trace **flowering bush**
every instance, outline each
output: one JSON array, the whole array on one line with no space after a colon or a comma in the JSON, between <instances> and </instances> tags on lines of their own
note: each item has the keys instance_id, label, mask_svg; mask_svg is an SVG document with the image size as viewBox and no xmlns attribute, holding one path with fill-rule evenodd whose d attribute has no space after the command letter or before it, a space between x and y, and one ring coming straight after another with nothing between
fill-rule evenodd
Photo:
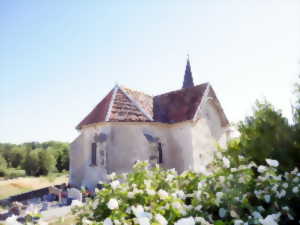
<instances>
[{"instance_id":1,"label":"flowering bush","mask_svg":"<svg viewBox=\"0 0 300 225\"><path fill-rule=\"evenodd\" d=\"M83 207L77 207L74 211L78 219L78 224L125 225L137 224L142 225L207 225L211 224L220 225L243 225L260 224L265 225L288 224L299 224L300 200L300 174L297 169L281 174L277 171L278 161L270 159L266 160L267 166L257 166L253 163L243 164L236 168L232 167L230 161L226 158L221 156L216 161L217 168L213 174L205 175L191 171L186 171L179 175L174 169L166 170L158 167L150 168L147 162L140 162L135 165L132 173L119 175L113 174L109 175L111 182L103 185L103 189L97 190L95 198L90 200Z\"/></svg>"}]
</instances>

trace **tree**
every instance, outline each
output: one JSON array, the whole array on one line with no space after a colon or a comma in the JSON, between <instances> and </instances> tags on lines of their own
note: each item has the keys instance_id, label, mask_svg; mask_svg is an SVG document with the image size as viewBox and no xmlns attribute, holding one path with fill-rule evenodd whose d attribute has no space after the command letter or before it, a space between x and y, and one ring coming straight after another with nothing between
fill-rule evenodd
<instances>
[{"instance_id":1,"label":"tree","mask_svg":"<svg viewBox=\"0 0 300 225\"><path fill-rule=\"evenodd\" d=\"M5 159L5 158L0 155L0 176L5 176L5 172L7 168L7 163Z\"/></svg>"},{"instance_id":2,"label":"tree","mask_svg":"<svg viewBox=\"0 0 300 225\"><path fill-rule=\"evenodd\" d=\"M235 156L238 152L258 164L264 163L266 158L270 158L277 159L280 163L281 169L290 169L299 164L300 158L295 156L299 153L298 152L294 145L294 139L293 126L289 125L288 120L284 117L280 111L275 109L270 103L266 101L261 102L257 101L254 108L254 112L252 116L246 117L245 121L239 124L239 131L241 135L239 140L237 143L229 145L229 152L235 152Z\"/></svg>"},{"instance_id":3,"label":"tree","mask_svg":"<svg viewBox=\"0 0 300 225\"><path fill-rule=\"evenodd\" d=\"M54 156L48 151L43 149L39 149L38 151L39 157L39 171L38 175L47 175L50 173L55 171L56 169L56 161ZM37 151L36 149L35 151Z\"/></svg>"},{"instance_id":4,"label":"tree","mask_svg":"<svg viewBox=\"0 0 300 225\"><path fill-rule=\"evenodd\" d=\"M38 150L29 150L26 155L24 161L23 166L22 166L24 170L25 170L27 175L34 176L35 176L39 175L40 167L40 163Z\"/></svg>"},{"instance_id":5,"label":"tree","mask_svg":"<svg viewBox=\"0 0 300 225\"><path fill-rule=\"evenodd\" d=\"M296 83L295 86L294 93L296 97L295 105L291 108L293 108L293 112L294 122L295 124L300 125L300 83ZM299 74L299 78L300 80L300 76Z\"/></svg>"},{"instance_id":6,"label":"tree","mask_svg":"<svg viewBox=\"0 0 300 225\"><path fill-rule=\"evenodd\" d=\"M10 166L16 168L20 167L24 158L25 149L21 146L14 146L10 151Z\"/></svg>"}]
</instances>

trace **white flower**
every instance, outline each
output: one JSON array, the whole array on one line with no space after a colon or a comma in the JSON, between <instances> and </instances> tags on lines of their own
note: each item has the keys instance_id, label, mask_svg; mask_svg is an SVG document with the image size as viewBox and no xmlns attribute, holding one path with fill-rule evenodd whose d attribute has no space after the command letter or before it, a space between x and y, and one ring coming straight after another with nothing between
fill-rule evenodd
<instances>
[{"instance_id":1,"label":"white flower","mask_svg":"<svg viewBox=\"0 0 300 225\"><path fill-rule=\"evenodd\" d=\"M183 218L179 219L177 222L176 221L174 225L195 225L195 221L193 217L189 217L187 218Z\"/></svg>"},{"instance_id":2,"label":"white flower","mask_svg":"<svg viewBox=\"0 0 300 225\"><path fill-rule=\"evenodd\" d=\"M225 168L229 168L230 166L230 161L225 157L224 156L222 160Z\"/></svg>"},{"instance_id":3,"label":"white flower","mask_svg":"<svg viewBox=\"0 0 300 225\"><path fill-rule=\"evenodd\" d=\"M202 191L201 193L201 191L197 191L195 194L196 199L200 200L201 198Z\"/></svg>"},{"instance_id":4,"label":"white flower","mask_svg":"<svg viewBox=\"0 0 300 225\"><path fill-rule=\"evenodd\" d=\"M147 188L151 187L151 180L144 180L144 183Z\"/></svg>"},{"instance_id":5,"label":"white flower","mask_svg":"<svg viewBox=\"0 0 300 225\"><path fill-rule=\"evenodd\" d=\"M115 220L112 222L116 225L121 225L121 222L119 220Z\"/></svg>"},{"instance_id":6,"label":"white flower","mask_svg":"<svg viewBox=\"0 0 300 225\"><path fill-rule=\"evenodd\" d=\"M222 198L224 194L221 192L217 192L216 195L216 203L219 204L220 204L221 200L221 198Z\"/></svg>"},{"instance_id":7,"label":"white flower","mask_svg":"<svg viewBox=\"0 0 300 225\"><path fill-rule=\"evenodd\" d=\"M111 182L111 184L110 184L113 190L114 190L118 187L120 186L120 182L117 180L113 180L115 181Z\"/></svg>"},{"instance_id":8,"label":"white flower","mask_svg":"<svg viewBox=\"0 0 300 225\"><path fill-rule=\"evenodd\" d=\"M202 205L199 205L195 207L196 212L197 211L201 211L202 207Z\"/></svg>"},{"instance_id":9,"label":"white flower","mask_svg":"<svg viewBox=\"0 0 300 225\"><path fill-rule=\"evenodd\" d=\"M286 195L286 191L284 190L280 190L282 191L278 193L278 191L276 194L278 198L281 198L285 196Z\"/></svg>"},{"instance_id":10,"label":"white flower","mask_svg":"<svg viewBox=\"0 0 300 225\"><path fill-rule=\"evenodd\" d=\"M90 220L88 220L85 216L82 220L82 222L84 225L88 225L94 223ZM40 224L40 223L39 222L39 224Z\"/></svg>"},{"instance_id":11,"label":"white flower","mask_svg":"<svg viewBox=\"0 0 300 225\"><path fill-rule=\"evenodd\" d=\"M257 169L259 173L264 173L267 169L267 167L260 165Z\"/></svg>"},{"instance_id":12,"label":"white flower","mask_svg":"<svg viewBox=\"0 0 300 225\"><path fill-rule=\"evenodd\" d=\"M181 199L185 199L185 197L186 197L184 192L181 190L180 190L176 191L176 193L177 197Z\"/></svg>"},{"instance_id":13,"label":"white flower","mask_svg":"<svg viewBox=\"0 0 300 225\"><path fill-rule=\"evenodd\" d=\"M103 222L104 222L104 225L113 225L113 223L111 219L110 218L106 218Z\"/></svg>"},{"instance_id":14,"label":"white flower","mask_svg":"<svg viewBox=\"0 0 300 225\"><path fill-rule=\"evenodd\" d=\"M41 225L48 225L48 223L44 221L40 220L38 224Z\"/></svg>"},{"instance_id":15,"label":"white flower","mask_svg":"<svg viewBox=\"0 0 300 225\"><path fill-rule=\"evenodd\" d=\"M130 192L128 192L127 197L131 199L132 198L134 198L135 194L136 193Z\"/></svg>"},{"instance_id":16,"label":"white flower","mask_svg":"<svg viewBox=\"0 0 300 225\"><path fill-rule=\"evenodd\" d=\"M243 225L244 222L241 220L234 220L234 225Z\"/></svg>"},{"instance_id":17,"label":"white flower","mask_svg":"<svg viewBox=\"0 0 300 225\"><path fill-rule=\"evenodd\" d=\"M131 208L133 212L133 213L136 217L140 217L140 215L144 212L144 208L140 205L136 205L138 206L132 206Z\"/></svg>"},{"instance_id":18,"label":"white flower","mask_svg":"<svg viewBox=\"0 0 300 225\"><path fill-rule=\"evenodd\" d=\"M298 193L299 192L299 188L298 187L294 187L292 190L293 193Z\"/></svg>"},{"instance_id":19,"label":"white flower","mask_svg":"<svg viewBox=\"0 0 300 225\"><path fill-rule=\"evenodd\" d=\"M264 198L267 203L269 203L271 199L271 196L269 195L264 195Z\"/></svg>"},{"instance_id":20,"label":"white flower","mask_svg":"<svg viewBox=\"0 0 300 225\"><path fill-rule=\"evenodd\" d=\"M97 199L92 203L92 207L94 210L98 207L99 201L99 199Z\"/></svg>"},{"instance_id":21,"label":"white flower","mask_svg":"<svg viewBox=\"0 0 300 225\"><path fill-rule=\"evenodd\" d=\"M288 206L284 206L283 208L282 206L282 210L289 211L289 207Z\"/></svg>"},{"instance_id":22,"label":"white flower","mask_svg":"<svg viewBox=\"0 0 300 225\"><path fill-rule=\"evenodd\" d=\"M261 191L259 190L257 191L256 189L254 192L257 198L259 198L261 194Z\"/></svg>"},{"instance_id":23,"label":"white flower","mask_svg":"<svg viewBox=\"0 0 300 225\"><path fill-rule=\"evenodd\" d=\"M218 213L221 218L224 218L227 212L224 208L220 208L218 212Z\"/></svg>"},{"instance_id":24,"label":"white flower","mask_svg":"<svg viewBox=\"0 0 300 225\"><path fill-rule=\"evenodd\" d=\"M258 209L261 213L262 212L266 210L262 207L264 206L258 206L257 210Z\"/></svg>"},{"instance_id":25,"label":"white flower","mask_svg":"<svg viewBox=\"0 0 300 225\"><path fill-rule=\"evenodd\" d=\"M147 189L146 191L148 195L152 196L155 195L156 192L152 189Z\"/></svg>"},{"instance_id":26,"label":"white flower","mask_svg":"<svg viewBox=\"0 0 300 225\"><path fill-rule=\"evenodd\" d=\"M166 181L169 182L173 180L175 176L172 174L168 174L166 178Z\"/></svg>"},{"instance_id":27,"label":"white flower","mask_svg":"<svg viewBox=\"0 0 300 225\"><path fill-rule=\"evenodd\" d=\"M172 202L172 207L176 209L181 209L182 207L180 203L176 201L177 202Z\"/></svg>"},{"instance_id":28,"label":"white flower","mask_svg":"<svg viewBox=\"0 0 300 225\"><path fill-rule=\"evenodd\" d=\"M74 207L80 206L79 207L83 205L83 203L81 201L77 200L72 200L71 206L71 208Z\"/></svg>"},{"instance_id":29,"label":"white flower","mask_svg":"<svg viewBox=\"0 0 300 225\"><path fill-rule=\"evenodd\" d=\"M201 217L195 217L195 220L196 222L201 224L202 225L212 225L210 223L203 218Z\"/></svg>"},{"instance_id":30,"label":"white flower","mask_svg":"<svg viewBox=\"0 0 300 225\"><path fill-rule=\"evenodd\" d=\"M252 214L255 219L259 219L262 218L261 214L259 212L255 211L252 213Z\"/></svg>"},{"instance_id":31,"label":"white flower","mask_svg":"<svg viewBox=\"0 0 300 225\"><path fill-rule=\"evenodd\" d=\"M9 217L6 219L5 224L10 225L23 225L17 221L17 216L13 215L14 216Z\"/></svg>"},{"instance_id":32,"label":"white flower","mask_svg":"<svg viewBox=\"0 0 300 225\"><path fill-rule=\"evenodd\" d=\"M277 192L278 185L276 184L270 189L275 192L276 190Z\"/></svg>"},{"instance_id":33,"label":"white flower","mask_svg":"<svg viewBox=\"0 0 300 225\"><path fill-rule=\"evenodd\" d=\"M273 215L268 215L266 218L262 219L259 220L262 225L278 225L278 223L276 221L276 215L272 214Z\"/></svg>"},{"instance_id":34,"label":"white flower","mask_svg":"<svg viewBox=\"0 0 300 225\"><path fill-rule=\"evenodd\" d=\"M225 177L224 176L220 176L219 179L220 182L223 183L225 182Z\"/></svg>"},{"instance_id":35,"label":"white flower","mask_svg":"<svg viewBox=\"0 0 300 225\"><path fill-rule=\"evenodd\" d=\"M230 211L230 216L234 218L239 218L239 215L233 210Z\"/></svg>"},{"instance_id":36,"label":"white flower","mask_svg":"<svg viewBox=\"0 0 300 225\"><path fill-rule=\"evenodd\" d=\"M198 184L198 189L201 189L204 185L204 181L200 181Z\"/></svg>"},{"instance_id":37,"label":"white flower","mask_svg":"<svg viewBox=\"0 0 300 225\"><path fill-rule=\"evenodd\" d=\"M232 172L236 172L237 170L237 168L231 168L230 171Z\"/></svg>"},{"instance_id":38,"label":"white flower","mask_svg":"<svg viewBox=\"0 0 300 225\"><path fill-rule=\"evenodd\" d=\"M116 178L116 173L114 172L109 175L107 175L108 179L113 180Z\"/></svg>"},{"instance_id":39,"label":"white flower","mask_svg":"<svg viewBox=\"0 0 300 225\"><path fill-rule=\"evenodd\" d=\"M168 193L165 191L161 189L158 191L158 194L161 200L162 199L163 200L167 198L168 197Z\"/></svg>"},{"instance_id":40,"label":"white flower","mask_svg":"<svg viewBox=\"0 0 300 225\"><path fill-rule=\"evenodd\" d=\"M108 208L112 210L117 209L119 206L118 201L116 199L112 198L112 200L111 198L107 204Z\"/></svg>"},{"instance_id":41,"label":"white flower","mask_svg":"<svg viewBox=\"0 0 300 225\"><path fill-rule=\"evenodd\" d=\"M266 160L267 164L270 166L274 167L278 167L279 163L277 160L267 159Z\"/></svg>"},{"instance_id":42,"label":"white flower","mask_svg":"<svg viewBox=\"0 0 300 225\"><path fill-rule=\"evenodd\" d=\"M277 175L279 176L274 176L274 179L278 181L281 181L282 179L282 175Z\"/></svg>"},{"instance_id":43,"label":"white flower","mask_svg":"<svg viewBox=\"0 0 300 225\"><path fill-rule=\"evenodd\" d=\"M155 220L158 222L159 222L160 225L167 225L168 223L166 219L160 214L156 214L155 216Z\"/></svg>"},{"instance_id":44,"label":"white flower","mask_svg":"<svg viewBox=\"0 0 300 225\"><path fill-rule=\"evenodd\" d=\"M138 218L137 219L139 224L142 225L150 225L150 219L146 217L140 217Z\"/></svg>"},{"instance_id":45,"label":"white flower","mask_svg":"<svg viewBox=\"0 0 300 225\"><path fill-rule=\"evenodd\" d=\"M285 189L288 188L288 183L283 183L283 185L282 185Z\"/></svg>"}]
</instances>

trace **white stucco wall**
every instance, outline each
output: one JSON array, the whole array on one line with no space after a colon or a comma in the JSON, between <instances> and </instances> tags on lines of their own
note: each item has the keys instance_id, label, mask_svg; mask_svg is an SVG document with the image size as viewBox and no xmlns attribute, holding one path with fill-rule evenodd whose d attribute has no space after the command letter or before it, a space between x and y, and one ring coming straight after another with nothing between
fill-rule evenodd
<instances>
[{"instance_id":1,"label":"white stucco wall","mask_svg":"<svg viewBox=\"0 0 300 225\"><path fill-rule=\"evenodd\" d=\"M192 157L192 149L191 128L190 123L186 122L172 126L152 123L105 123L94 126L87 127L82 130L82 135L73 142L71 154L72 162L70 165L71 169L71 183L91 187L95 185L100 180L105 180L107 174L114 172L121 173L130 171L134 163L138 160L149 160L153 146L152 144L148 142L144 135L146 133L159 138L159 142L162 144L163 160L162 167L167 168L174 168L181 172L192 167L193 158ZM108 138L105 143L107 155L106 168L101 167L99 161L96 166L91 166L91 146L94 141L95 134L99 134L104 132ZM98 154L96 159L100 160L100 155ZM81 175L76 177L76 173Z\"/></svg>"},{"instance_id":2,"label":"white stucco wall","mask_svg":"<svg viewBox=\"0 0 300 225\"><path fill-rule=\"evenodd\" d=\"M80 159L84 159L84 153L82 150L84 145L83 144L84 139L82 134L81 134L71 143L70 148L71 148L70 153L70 168L69 172L70 174L69 179L70 179L69 183L72 185L76 186L80 186L83 178L84 177L85 167L84 169L85 160L78 160Z\"/></svg>"},{"instance_id":3,"label":"white stucco wall","mask_svg":"<svg viewBox=\"0 0 300 225\"><path fill-rule=\"evenodd\" d=\"M216 107L212 101L208 101L203 108L199 113L199 120L192 124L193 129L192 130L193 155L193 166L196 171L205 171L205 172L209 171L208 165L212 162L214 154L218 147L225 148L227 144L228 140L228 126L222 126L221 119Z\"/></svg>"}]
</instances>

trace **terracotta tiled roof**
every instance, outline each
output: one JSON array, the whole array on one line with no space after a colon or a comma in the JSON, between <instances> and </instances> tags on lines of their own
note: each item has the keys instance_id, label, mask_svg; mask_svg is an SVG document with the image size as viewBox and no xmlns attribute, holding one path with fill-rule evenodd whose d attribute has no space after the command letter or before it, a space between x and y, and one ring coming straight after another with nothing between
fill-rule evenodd
<instances>
[{"instance_id":1,"label":"terracotta tiled roof","mask_svg":"<svg viewBox=\"0 0 300 225\"><path fill-rule=\"evenodd\" d=\"M80 122L76 128L79 129L83 126L95 123L102 122L146 122L152 121L153 113L153 100L151 96L126 88L116 86L88 115L87 117Z\"/></svg>"},{"instance_id":2,"label":"terracotta tiled roof","mask_svg":"<svg viewBox=\"0 0 300 225\"><path fill-rule=\"evenodd\" d=\"M76 128L79 129L83 126L86 125L96 123L101 121L105 121L106 116L109 109L110 103L112 100L113 94L113 90L109 92L109 93L93 110L78 124Z\"/></svg>"},{"instance_id":3,"label":"terracotta tiled roof","mask_svg":"<svg viewBox=\"0 0 300 225\"><path fill-rule=\"evenodd\" d=\"M133 100L143 108L146 114L153 118L153 97L142 92L134 90L128 88L122 87L122 90L126 92L129 96L131 96Z\"/></svg>"},{"instance_id":4,"label":"terracotta tiled roof","mask_svg":"<svg viewBox=\"0 0 300 225\"><path fill-rule=\"evenodd\" d=\"M137 121L141 122L150 121L150 120L138 107L135 102L134 102L130 99L129 95L126 95L122 89L118 88L115 95L112 106L110 114L108 121L117 122L123 121L124 122L129 122Z\"/></svg>"},{"instance_id":5,"label":"terracotta tiled roof","mask_svg":"<svg viewBox=\"0 0 300 225\"><path fill-rule=\"evenodd\" d=\"M184 121L193 119L196 112L201 101L205 91L208 86L208 82L200 85L189 88L186 88L171 92L160 95L154 97L154 120L157 121L167 123L172 123Z\"/></svg>"},{"instance_id":6,"label":"terracotta tiled roof","mask_svg":"<svg viewBox=\"0 0 300 225\"><path fill-rule=\"evenodd\" d=\"M100 122L151 122L174 123L189 120L193 120L201 103L203 98L209 96L214 99L222 118L223 124L224 125L228 124L228 121L213 90L208 83L205 83L194 87L181 89L153 97L149 95L123 87L116 86L92 111L85 119L81 121L76 128L81 130L82 126Z\"/></svg>"}]
</instances>

